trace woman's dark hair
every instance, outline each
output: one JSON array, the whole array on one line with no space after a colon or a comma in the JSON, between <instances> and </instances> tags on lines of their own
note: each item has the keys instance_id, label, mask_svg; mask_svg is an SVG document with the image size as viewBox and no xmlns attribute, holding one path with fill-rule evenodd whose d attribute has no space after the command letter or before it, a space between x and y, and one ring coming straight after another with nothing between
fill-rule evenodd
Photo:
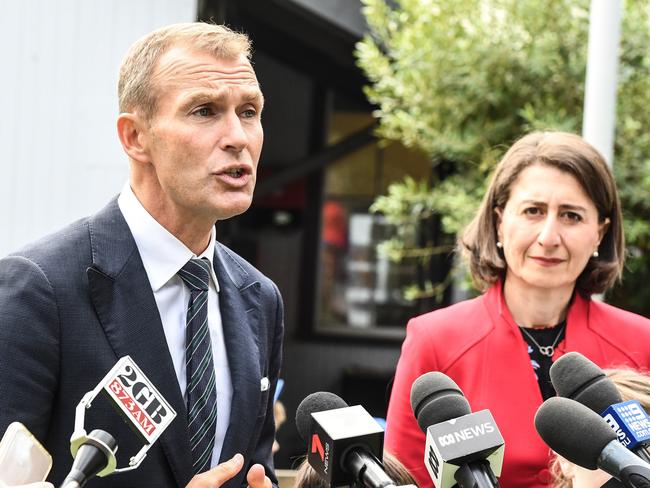
<instances>
[{"instance_id":1,"label":"woman's dark hair","mask_svg":"<svg viewBox=\"0 0 650 488\"><path fill-rule=\"evenodd\" d=\"M511 187L523 170L533 165L547 165L574 176L595 206L601 223L609 219L609 224L598 248L599 256L591 259L577 279L576 289L585 297L608 290L621 276L625 258L621 208L614 178L604 159L596 149L578 135L560 132L535 132L521 138L508 150L497 166L477 214L458 242L463 255L468 259L471 275L477 287L484 290L496 281L505 278L507 265L497 244L497 216L495 210L504 208L510 196Z\"/></svg>"}]
</instances>

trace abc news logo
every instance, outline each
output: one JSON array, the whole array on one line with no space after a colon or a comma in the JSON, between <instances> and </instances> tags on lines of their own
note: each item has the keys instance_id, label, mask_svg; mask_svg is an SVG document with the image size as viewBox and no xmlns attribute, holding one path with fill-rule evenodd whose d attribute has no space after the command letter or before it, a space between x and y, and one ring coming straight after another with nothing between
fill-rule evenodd
<instances>
[{"instance_id":1,"label":"abc news logo","mask_svg":"<svg viewBox=\"0 0 650 488\"><path fill-rule=\"evenodd\" d=\"M427 461L430 468L433 473L435 478L438 478L440 465L440 461L435 452L431 444L428 451Z\"/></svg>"},{"instance_id":2,"label":"abc news logo","mask_svg":"<svg viewBox=\"0 0 650 488\"><path fill-rule=\"evenodd\" d=\"M437 443L439 447L445 447L453 445L460 442L464 442L482 436L496 432L496 427L490 422L484 422L482 424L465 428L460 430L445 434L437 437ZM438 477L440 466L440 460L436 454L432 444L430 444L427 456L427 462L436 479Z\"/></svg>"},{"instance_id":3,"label":"abc news logo","mask_svg":"<svg viewBox=\"0 0 650 488\"><path fill-rule=\"evenodd\" d=\"M483 424L466 428L458 431L443 435L438 437L438 444L442 447L449 446L458 442L470 440L477 437L495 432L495 426L490 422L485 422Z\"/></svg>"}]
</instances>

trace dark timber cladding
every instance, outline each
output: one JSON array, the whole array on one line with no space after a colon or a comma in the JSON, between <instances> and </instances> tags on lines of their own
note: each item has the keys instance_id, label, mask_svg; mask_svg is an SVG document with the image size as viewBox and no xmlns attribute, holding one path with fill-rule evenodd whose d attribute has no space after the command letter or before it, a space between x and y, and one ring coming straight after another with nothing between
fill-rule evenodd
<instances>
[{"instance_id":1,"label":"dark timber cladding","mask_svg":"<svg viewBox=\"0 0 650 488\"><path fill-rule=\"evenodd\" d=\"M333 88L360 103L367 103L361 89L366 80L355 64L353 53L354 45L362 36L365 29L365 22L361 13L361 1L355 0L199 0L198 19L220 22L247 33L254 39L255 51L264 51L275 58L319 80L323 85Z\"/></svg>"}]
</instances>

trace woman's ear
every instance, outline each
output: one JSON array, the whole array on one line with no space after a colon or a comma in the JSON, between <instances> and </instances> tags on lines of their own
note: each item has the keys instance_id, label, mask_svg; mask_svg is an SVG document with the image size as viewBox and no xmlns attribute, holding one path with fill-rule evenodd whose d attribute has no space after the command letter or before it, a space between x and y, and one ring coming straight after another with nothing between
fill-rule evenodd
<instances>
[{"instance_id":1,"label":"woman's ear","mask_svg":"<svg viewBox=\"0 0 650 488\"><path fill-rule=\"evenodd\" d=\"M599 223L599 228L598 230L599 234L598 245L599 245L606 233L609 228L611 222L609 218L605 218L602 222Z\"/></svg>"},{"instance_id":2,"label":"woman's ear","mask_svg":"<svg viewBox=\"0 0 650 488\"><path fill-rule=\"evenodd\" d=\"M494 207L495 218L496 224L496 229L498 241L502 241L502 237L501 226L503 214L503 208L499 207Z\"/></svg>"},{"instance_id":3,"label":"woman's ear","mask_svg":"<svg viewBox=\"0 0 650 488\"><path fill-rule=\"evenodd\" d=\"M138 115L134 113L122 113L118 116L117 125L118 136L124 150L132 161L143 163L148 163L150 160L146 143L150 129L147 123Z\"/></svg>"}]
</instances>

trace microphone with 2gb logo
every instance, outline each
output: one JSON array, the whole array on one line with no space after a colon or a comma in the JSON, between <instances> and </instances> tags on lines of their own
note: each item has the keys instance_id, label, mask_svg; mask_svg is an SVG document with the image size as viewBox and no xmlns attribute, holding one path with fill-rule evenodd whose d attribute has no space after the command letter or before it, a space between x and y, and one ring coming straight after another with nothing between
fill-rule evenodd
<instances>
[{"instance_id":1,"label":"microphone with 2gb logo","mask_svg":"<svg viewBox=\"0 0 650 488\"><path fill-rule=\"evenodd\" d=\"M177 414L130 357L126 356L121 358L92 391L85 394L76 409L74 431L71 437L71 451L74 461L70 472L59 488L80 488L91 478L129 471L137 468L145 458L147 451L169 425ZM102 392L106 394L113 404L123 416L128 425L138 434L144 444L138 453L130 458L128 467L118 468L115 454L118 447L117 442L110 433L96 428L88 435L84 427L85 411L92 407L92 401Z\"/></svg>"}]
</instances>

